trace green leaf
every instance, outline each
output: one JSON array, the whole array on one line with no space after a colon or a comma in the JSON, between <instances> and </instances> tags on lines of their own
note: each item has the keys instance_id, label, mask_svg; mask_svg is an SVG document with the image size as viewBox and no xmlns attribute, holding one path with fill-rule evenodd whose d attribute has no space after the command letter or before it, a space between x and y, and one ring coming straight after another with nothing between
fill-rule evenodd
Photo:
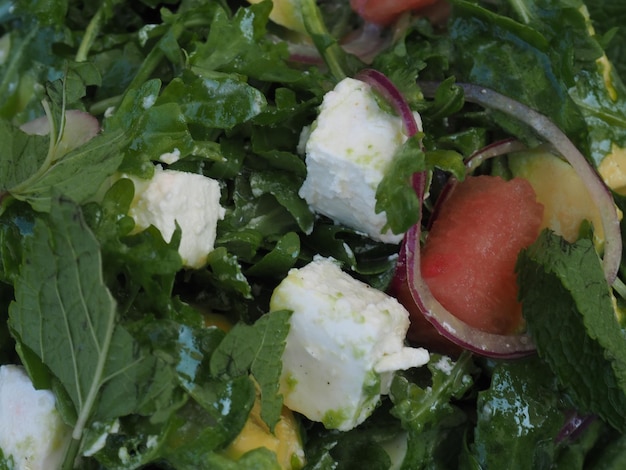
<instances>
[{"instance_id":1,"label":"green leaf","mask_svg":"<svg viewBox=\"0 0 626 470\"><path fill-rule=\"evenodd\" d=\"M122 161L122 149L126 141L124 132L120 131L110 133L101 133L83 145L73 150L49 167L40 167L38 171L25 180L10 189L11 194L17 199L28 202L36 211L50 211L52 193L58 192L80 203L85 201L96 193L104 181L116 171Z\"/></svg>"},{"instance_id":2,"label":"green leaf","mask_svg":"<svg viewBox=\"0 0 626 470\"><path fill-rule=\"evenodd\" d=\"M309 208L308 204L297 194L303 181L299 178L295 178L294 175L284 172L267 170L253 173L250 178L250 186L254 196L259 197L263 194L271 194L294 218L303 232L310 233L313 227L314 219L314 215Z\"/></svg>"},{"instance_id":3,"label":"green leaf","mask_svg":"<svg viewBox=\"0 0 626 470\"><path fill-rule=\"evenodd\" d=\"M397 234L405 232L419 220L421 209L421 205L412 183L412 178L414 174L425 170L425 156L421 146L422 133L418 133L410 138L396 151L390 167L386 172L376 190L376 202L375 209L377 213L385 211L387 218L387 224L383 227L382 232L390 228L392 232Z\"/></svg>"},{"instance_id":4,"label":"green leaf","mask_svg":"<svg viewBox=\"0 0 626 470\"><path fill-rule=\"evenodd\" d=\"M294 266L300 252L300 239L297 233L293 232L289 232L282 236L278 241L273 249L246 271L247 276L276 277L283 277L289 269Z\"/></svg>"},{"instance_id":5,"label":"green leaf","mask_svg":"<svg viewBox=\"0 0 626 470\"><path fill-rule=\"evenodd\" d=\"M393 415L399 418L407 428L420 431L436 424L440 418L453 412L449 401L453 398L461 398L473 383L472 374L474 365L470 354L464 353L455 363L449 357L433 354L428 364L428 368L432 375L432 384L428 387L423 388L400 375L395 376L392 383L390 394L394 406L391 411Z\"/></svg>"},{"instance_id":6,"label":"green leaf","mask_svg":"<svg viewBox=\"0 0 626 470\"><path fill-rule=\"evenodd\" d=\"M250 85L241 77L211 71L195 70L195 72L185 71L182 78L175 78L164 90L157 104L172 103L177 103L180 107L186 121L211 128L228 129L251 119L262 111L267 104L265 96L258 90Z\"/></svg>"},{"instance_id":7,"label":"green leaf","mask_svg":"<svg viewBox=\"0 0 626 470\"><path fill-rule=\"evenodd\" d=\"M218 247L208 254L207 263L214 276L214 280L221 288L231 290L240 294L244 297L249 299L252 298L252 294L250 285L241 270L238 260L223 247Z\"/></svg>"},{"instance_id":8,"label":"green leaf","mask_svg":"<svg viewBox=\"0 0 626 470\"><path fill-rule=\"evenodd\" d=\"M278 385L282 367L282 356L289 327L290 311L275 311L262 316L254 325L248 325L241 322L236 324L220 344L211 359L211 371L214 376L218 377L222 376L235 377L251 373L260 387L261 393L261 417L272 431L279 419L282 407L282 396L278 395Z\"/></svg>"},{"instance_id":9,"label":"green leaf","mask_svg":"<svg viewBox=\"0 0 626 470\"><path fill-rule=\"evenodd\" d=\"M0 191L5 191L16 186L26 180L39 169L45 160L49 146L49 137L36 135L28 135L12 125L6 120L0 118L0 139L3 143L4 154L0 160Z\"/></svg>"},{"instance_id":10,"label":"green leaf","mask_svg":"<svg viewBox=\"0 0 626 470\"><path fill-rule=\"evenodd\" d=\"M216 470L281 470L281 466L277 459L276 455L270 450L264 447L260 447L249 451L240 457L237 461L233 461L225 457L219 453L214 453L208 456L205 464L210 468Z\"/></svg>"},{"instance_id":11,"label":"green leaf","mask_svg":"<svg viewBox=\"0 0 626 470\"><path fill-rule=\"evenodd\" d=\"M15 302L11 304L9 312L10 325L18 339L34 352L59 380L69 395L77 413L73 437L78 440L92 417L113 417L131 412L137 404L143 389L136 384L146 371L151 372L152 363L146 362L129 334L116 323L116 304L102 278L99 244L85 223L79 207L66 199L55 199L49 217L37 218L33 236L27 241L22 269L15 285Z\"/></svg>"},{"instance_id":12,"label":"green leaf","mask_svg":"<svg viewBox=\"0 0 626 470\"><path fill-rule=\"evenodd\" d=\"M545 363L534 357L516 362L504 362L497 364L493 373L489 389L479 393L477 405L478 417L474 442L475 455L482 468L499 468L522 469L549 468L550 463L555 461L556 445L554 439L564 423L565 417L562 410L561 396L558 389L556 378Z\"/></svg>"},{"instance_id":13,"label":"green leaf","mask_svg":"<svg viewBox=\"0 0 626 470\"><path fill-rule=\"evenodd\" d=\"M210 32L206 42L197 44L196 50L191 53L189 58L190 64L194 67L209 71L219 71L229 73L236 73L266 81L275 82L295 82L303 80L303 74L297 70L288 66L286 60L290 56L285 42L273 42L267 38L265 28L271 8L270 2L264 2L239 9L232 18L228 18L223 10L218 9L212 20Z\"/></svg>"},{"instance_id":14,"label":"green leaf","mask_svg":"<svg viewBox=\"0 0 626 470\"><path fill-rule=\"evenodd\" d=\"M573 55L576 51L572 44L581 31L574 27L575 34L569 33L567 28L578 14L578 24L583 15L571 12L576 9L559 4L551 14L558 24L542 27L541 22L535 21L529 24L513 19L507 10L509 2L501 8L506 11L499 13L465 0L451 0L455 7L455 14L450 24L450 34L457 56L455 60L457 79L485 86L512 97L548 116L580 147L586 145L586 126L581 112L569 95L568 90L574 83ZM497 114L493 119L511 134L530 138L530 134L516 123ZM562 20L561 15L567 15L567 21ZM529 5L534 8L530 1L523 4Z\"/></svg>"},{"instance_id":15,"label":"green leaf","mask_svg":"<svg viewBox=\"0 0 626 470\"><path fill-rule=\"evenodd\" d=\"M615 65L621 77L626 77L626 37L626 30L623 26L623 19L626 14L626 4L617 1L609 2L602 0L586 0L585 3L589 10L591 18L598 34L605 34L610 33L614 34L606 47L608 57Z\"/></svg>"},{"instance_id":16,"label":"green leaf","mask_svg":"<svg viewBox=\"0 0 626 470\"><path fill-rule=\"evenodd\" d=\"M626 431L626 339L616 318L611 291L605 280L601 262L590 239L582 239L572 245L550 231L544 231L535 243L521 253L518 263L518 279L524 315L530 332L535 341L539 355L546 361L582 411L595 413L618 430Z\"/></svg>"},{"instance_id":17,"label":"green leaf","mask_svg":"<svg viewBox=\"0 0 626 470\"><path fill-rule=\"evenodd\" d=\"M417 380L413 381L399 374L394 377L389 395L394 406L389 412L399 419L404 429L408 430L408 447L402 469L417 469L428 468L436 462L451 459L450 465L454 465L454 457L461 445L460 437L467 419L454 404L453 400L462 398L473 384L474 365L470 353L464 352L455 363L447 356L432 354L428 366L431 376L429 381Z\"/></svg>"}]
</instances>

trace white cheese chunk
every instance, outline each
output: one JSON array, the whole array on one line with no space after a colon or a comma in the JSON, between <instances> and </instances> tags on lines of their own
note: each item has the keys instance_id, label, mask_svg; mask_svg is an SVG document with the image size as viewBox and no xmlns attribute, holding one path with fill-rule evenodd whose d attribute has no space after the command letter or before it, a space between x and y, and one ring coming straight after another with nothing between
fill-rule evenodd
<instances>
[{"instance_id":1,"label":"white cheese chunk","mask_svg":"<svg viewBox=\"0 0 626 470\"><path fill-rule=\"evenodd\" d=\"M220 204L220 187L217 181L202 175L172 170L167 170L157 167L151 180L132 179L135 185L135 197L128 214L134 219L138 231L143 230L152 225L158 229L167 242L171 241L177 222L182 231L179 252L185 266L193 268L202 267L206 262L207 257L214 247L218 220L223 219L225 211Z\"/></svg>"},{"instance_id":2,"label":"white cheese chunk","mask_svg":"<svg viewBox=\"0 0 626 470\"><path fill-rule=\"evenodd\" d=\"M319 257L303 268L291 270L273 293L270 303L271 310L288 309L293 311L284 353L280 389L287 407L323 424L327 427L345 431L353 428L365 420L379 403L381 394L387 394L395 371L421 366L428 362L429 354L425 349L405 347L404 342L409 323L409 315L406 309L393 298L353 278L339 268L333 260Z\"/></svg>"},{"instance_id":3,"label":"white cheese chunk","mask_svg":"<svg viewBox=\"0 0 626 470\"><path fill-rule=\"evenodd\" d=\"M381 109L370 86L359 80L346 78L324 97L318 117L310 129L304 129L307 176L299 192L300 196L307 201L313 211L329 217L335 221L365 234L378 241L397 244L402 240L402 234L393 234L390 230L380 233L387 222L386 213L375 213L376 189L386 172L398 148L407 140L402 121L399 117ZM419 114L414 114L420 128L422 123Z\"/></svg>"},{"instance_id":4,"label":"white cheese chunk","mask_svg":"<svg viewBox=\"0 0 626 470\"><path fill-rule=\"evenodd\" d=\"M15 470L54 470L60 468L68 445L71 440L72 429L63 422L59 413L55 407L55 397L50 390L36 390L22 366L6 365L0 367L0 448L6 460L13 462Z\"/></svg>"}]
</instances>

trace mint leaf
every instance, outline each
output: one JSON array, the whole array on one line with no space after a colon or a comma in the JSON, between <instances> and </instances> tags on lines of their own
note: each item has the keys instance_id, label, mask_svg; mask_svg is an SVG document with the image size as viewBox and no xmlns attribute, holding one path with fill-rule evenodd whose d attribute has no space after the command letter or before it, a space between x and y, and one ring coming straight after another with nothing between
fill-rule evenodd
<instances>
[{"instance_id":1,"label":"mint leaf","mask_svg":"<svg viewBox=\"0 0 626 470\"><path fill-rule=\"evenodd\" d=\"M25 180L34 173L35 173L44 161L49 148L49 138L36 135L28 135L12 125L4 119L0 119L0 140L3 144L3 155L0 161L0 191L5 191L15 186Z\"/></svg>"},{"instance_id":2,"label":"mint leaf","mask_svg":"<svg viewBox=\"0 0 626 470\"><path fill-rule=\"evenodd\" d=\"M50 210L52 193L58 192L73 200L83 202L88 198L96 193L104 181L116 171L122 161L122 148L125 143L125 134L120 130L115 132L100 134L81 146L73 150L49 167L41 166L39 170L17 185L9 189L12 195L17 199L28 202L35 210L42 211Z\"/></svg>"},{"instance_id":3,"label":"mint leaf","mask_svg":"<svg viewBox=\"0 0 626 470\"><path fill-rule=\"evenodd\" d=\"M582 411L595 413L618 430L626 431L626 338L615 316L610 289L605 280L600 260L590 239L582 239L572 245L550 231L544 231L535 243L521 253L518 263L518 279L524 315L530 332L535 341L540 357L544 358L571 396L575 403Z\"/></svg>"},{"instance_id":4,"label":"mint leaf","mask_svg":"<svg viewBox=\"0 0 626 470\"><path fill-rule=\"evenodd\" d=\"M246 374L251 373L261 389L261 417L272 431L279 419L282 407L282 396L278 395L278 388L279 380L282 369L282 356L289 327L289 320L291 313L287 311L275 311L262 316L253 326L241 322L235 325L213 353L210 366L212 375L217 376L237 377Z\"/></svg>"},{"instance_id":5,"label":"mint leaf","mask_svg":"<svg viewBox=\"0 0 626 470\"><path fill-rule=\"evenodd\" d=\"M15 301L9 307L9 323L18 340L31 349L60 381L75 407L77 417L73 437L78 440L91 418L109 418L132 412L144 390L136 384L151 373L153 364L144 359L129 333L116 323L116 304L102 278L99 244L85 223L79 207L67 199L55 199L49 217L43 216L35 221L34 235L26 242L22 269L15 283Z\"/></svg>"}]
</instances>

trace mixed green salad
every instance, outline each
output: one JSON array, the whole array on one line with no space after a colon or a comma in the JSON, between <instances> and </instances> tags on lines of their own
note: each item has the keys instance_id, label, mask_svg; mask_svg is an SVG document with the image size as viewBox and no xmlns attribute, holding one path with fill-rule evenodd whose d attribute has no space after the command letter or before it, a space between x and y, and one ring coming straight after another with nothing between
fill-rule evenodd
<instances>
[{"instance_id":1,"label":"mixed green salad","mask_svg":"<svg viewBox=\"0 0 626 470\"><path fill-rule=\"evenodd\" d=\"M463 179L470 159L494 143L512 139L530 149L550 144L524 110L531 108L559 129L610 187L611 205L620 214L626 207L626 87L619 77L626 77L626 3L597 0L447 0L427 11L402 11L383 27L364 21L347 0L325 1L122 0L0 0L0 313L0 364L21 366L36 389L51 391L68 437L61 468L108 469L159 468L189 469L508 468L622 468L626 463L626 334L623 311L626 288L620 279L623 256L613 240L598 241L593 223L583 223L574 242L546 230L517 260L519 295L532 351L496 357L461 348L431 347L427 366L395 372L388 392L365 422L348 431L332 430L284 407L278 384L291 311L270 309L270 297L289 271L320 257L334 258L347 274L386 293L397 273L401 244L381 242L313 211L298 193L308 173L300 139L316 119L323 99L342 79L376 70L423 122L402 147L377 191L377 208L387 213L389 229L400 235L420 223L426 233L449 178ZM177 224L167 236L151 224L139 230L132 214L138 182L166 169L206 176L219 183L221 209L213 249L196 263L183 259L179 250L185 227ZM483 159L473 172L511 177L505 154ZM495 91L522 107L492 106L472 86ZM24 468L2 449L0 469ZM253 446L241 445L241 435L255 421ZM382 92L378 102L391 114L398 111ZM413 185L416 172L424 176L422 195ZM8 417L0 415L0 434L7 432ZM607 275L608 263L621 269Z\"/></svg>"}]
</instances>

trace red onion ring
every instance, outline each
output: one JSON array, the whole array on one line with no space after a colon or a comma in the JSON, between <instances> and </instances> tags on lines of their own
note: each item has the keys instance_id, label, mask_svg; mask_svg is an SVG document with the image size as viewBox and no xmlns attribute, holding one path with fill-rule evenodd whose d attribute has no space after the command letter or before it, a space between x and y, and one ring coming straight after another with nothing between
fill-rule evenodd
<instances>
[{"instance_id":1,"label":"red onion ring","mask_svg":"<svg viewBox=\"0 0 626 470\"><path fill-rule=\"evenodd\" d=\"M468 325L453 315L436 300L421 275L420 256L421 213L419 220L406 234L402 243L395 277L392 282L392 289L400 283L407 283L412 299L425 317L437 330L442 336L462 347L478 354L492 357L511 358L525 356L533 353L535 349L533 341L527 334L513 335L499 335L484 332ZM372 69L367 69L360 72L356 78L366 82L389 102L400 116L404 124L407 135L412 136L420 130L410 107L398 89L383 73ZM489 158L520 148L518 143L511 139L486 147L472 156L468 162L469 167ZM425 171L413 175L412 185L423 207L427 178Z\"/></svg>"},{"instance_id":2,"label":"red onion ring","mask_svg":"<svg viewBox=\"0 0 626 470\"><path fill-rule=\"evenodd\" d=\"M490 144L472 154L466 161L466 168L467 172L472 172L485 161L492 158L514 152L526 150L527 146L517 139L512 138L508 138Z\"/></svg>"},{"instance_id":3,"label":"red onion ring","mask_svg":"<svg viewBox=\"0 0 626 470\"><path fill-rule=\"evenodd\" d=\"M620 265L622 254L622 243L619 216L610 191L584 156L571 141L550 119L525 105L492 90L477 85L467 84L456 84L464 90L466 100L490 109L498 110L528 125L541 137L552 145L556 151L564 157L580 177L599 211L605 236L604 247L604 253L602 260L605 278L610 286L615 281ZM433 97L438 84L430 82L418 83L425 96Z\"/></svg>"},{"instance_id":4,"label":"red onion ring","mask_svg":"<svg viewBox=\"0 0 626 470\"><path fill-rule=\"evenodd\" d=\"M382 73L373 69L366 69L359 72L355 78L368 84L385 98L390 103L401 118L404 125L406 134L410 137L421 130L416 121L413 112L402 94L392 82Z\"/></svg>"},{"instance_id":5,"label":"red onion ring","mask_svg":"<svg viewBox=\"0 0 626 470\"><path fill-rule=\"evenodd\" d=\"M566 420L564 424L555 439L555 443L560 444L564 442L572 442L579 438L589 426L592 423L598 418L594 415L587 414L582 416L577 410L570 410L566 415Z\"/></svg>"}]
</instances>

